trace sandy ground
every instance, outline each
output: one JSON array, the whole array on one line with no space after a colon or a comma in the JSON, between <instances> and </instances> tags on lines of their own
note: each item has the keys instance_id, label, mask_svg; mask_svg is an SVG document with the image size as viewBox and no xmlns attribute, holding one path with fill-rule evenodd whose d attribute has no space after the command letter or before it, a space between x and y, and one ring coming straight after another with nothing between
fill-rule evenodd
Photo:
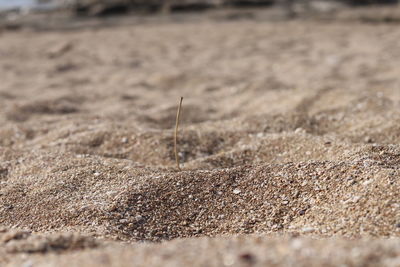
<instances>
[{"instance_id":1,"label":"sandy ground","mask_svg":"<svg viewBox=\"0 0 400 267\"><path fill-rule=\"evenodd\" d=\"M400 266L400 64L400 29L396 23L363 23L355 21L226 21L205 20L194 22L172 21L57 31L2 31L0 37L0 266L319 266ZM173 150L173 130L179 96L184 98L179 144L182 171L176 170Z\"/></svg>"}]
</instances>

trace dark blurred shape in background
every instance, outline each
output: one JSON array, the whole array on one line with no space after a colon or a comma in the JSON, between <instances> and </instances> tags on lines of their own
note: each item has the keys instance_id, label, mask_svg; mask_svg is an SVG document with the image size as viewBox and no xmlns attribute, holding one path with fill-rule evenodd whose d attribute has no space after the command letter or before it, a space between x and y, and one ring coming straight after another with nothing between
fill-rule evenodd
<instances>
[{"instance_id":1,"label":"dark blurred shape in background","mask_svg":"<svg viewBox=\"0 0 400 267\"><path fill-rule=\"evenodd\" d=\"M207 9L225 7L245 8L252 7L270 7L275 5L279 5L289 9L293 5L307 3L316 3L318 4L326 2L330 3L335 2L342 4L355 6L372 5L378 5L397 4L399 0L11 0L0 0L0 10L36 10L67 9L71 10L78 15L102 15L122 13L135 12L153 13L160 12L164 13L188 11L202 11Z\"/></svg>"},{"instance_id":2,"label":"dark blurred shape in background","mask_svg":"<svg viewBox=\"0 0 400 267\"><path fill-rule=\"evenodd\" d=\"M130 11L149 12L149 13L156 12L166 13L184 11L200 11L212 8L231 7L241 8L267 6L279 5L285 8L290 9L294 5L315 2L338 2L342 4L358 6L364 5L393 4L397 4L399 0L78 0L72 1L64 0L60 0L71 7L77 14L84 15L101 15L120 12L121 13L126 13Z\"/></svg>"},{"instance_id":3,"label":"dark blurred shape in background","mask_svg":"<svg viewBox=\"0 0 400 267\"><path fill-rule=\"evenodd\" d=\"M111 17L119 16L123 20L132 20L123 23L135 23L148 19L155 19L181 21L204 19L229 20L238 20L247 19L261 21L274 21L298 18L309 18L336 19L338 15L343 19L361 21L371 23L378 23L383 22L396 23L400 22L399 8L391 8L398 5L399 0L12 0L0 0L0 29L7 29L14 30L26 27L38 29L61 28L82 28L85 21L99 17ZM383 6L378 10L374 8L350 8L354 7L366 7L369 6ZM203 16L193 16L188 13L199 13L209 11ZM346 14L346 11L358 9L356 14ZM118 23L110 20L102 20L102 23ZM131 15L123 17L119 15ZM152 14L158 16L146 16ZM164 16L170 14L173 16ZM92 23L101 23L97 21Z\"/></svg>"}]
</instances>

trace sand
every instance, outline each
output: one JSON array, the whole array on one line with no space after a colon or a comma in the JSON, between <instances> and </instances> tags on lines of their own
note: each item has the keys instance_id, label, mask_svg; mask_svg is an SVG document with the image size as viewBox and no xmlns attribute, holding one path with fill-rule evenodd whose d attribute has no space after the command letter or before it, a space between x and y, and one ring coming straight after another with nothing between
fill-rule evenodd
<instances>
[{"instance_id":1,"label":"sand","mask_svg":"<svg viewBox=\"0 0 400 267\"><path fill-rule=\"evenodd\" d=\"M0 34L0 266L317 266L400 266L400 145L400 51L398 47L400 28L394 23L365 23L355 20L234 21L208 20L182 22L176 19L141 23L62 30L37 31L30 29L15 31L4 30ZM179 96L184 98L178 145L182 171L176 169L173 148L173 132Z\"/></svg>"}]
</instances>

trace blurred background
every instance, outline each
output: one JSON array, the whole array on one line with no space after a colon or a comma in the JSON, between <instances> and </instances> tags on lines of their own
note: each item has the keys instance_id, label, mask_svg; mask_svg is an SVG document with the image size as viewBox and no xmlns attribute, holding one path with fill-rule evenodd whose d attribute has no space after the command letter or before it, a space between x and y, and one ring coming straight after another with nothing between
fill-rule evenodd
<instances>
[{"instance_id":1,"label":"blurred background","mask_svg":"<svg viewBox=\"0 0 400 267\"><path fill-rule=\"evenodd\" d=\"M262 7L266 8L278 5L285 9L293 9L289 11L293 13L300 10L298 5L302 5L310 9L305 11L329 11L340 6L351 6L384 5L397 4L399 0L0 0L0 10L4 11L16 11L27 12L27 10L52 10L59 9L69 10L76 14L83 15L102 15L134 12L149 13L163 12L164 13L188 11L203 11L209 9L225 8L230 7L239 8Z\"/></svg>"}]
</instances>

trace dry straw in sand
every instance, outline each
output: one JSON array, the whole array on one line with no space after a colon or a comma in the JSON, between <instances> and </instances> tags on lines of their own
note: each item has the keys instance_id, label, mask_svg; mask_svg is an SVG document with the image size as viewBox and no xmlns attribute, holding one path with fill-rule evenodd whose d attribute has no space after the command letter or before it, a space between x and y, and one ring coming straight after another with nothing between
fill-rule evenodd
<instances>
[{"instance_id":1,"label":"dry straw in sand","mask_svg":"<svg viewBox=\"0 0 400 267\"><path fill-rule=\"evenodd\" d=\"M178 152L177 143L178 139L177 139L179 124L181 111L182 105L183 97L181 97L177 112L175 128L174 137L174 149L176 162L178 170L181 170L180 165Z\"/></svg>"}]
</instances>

